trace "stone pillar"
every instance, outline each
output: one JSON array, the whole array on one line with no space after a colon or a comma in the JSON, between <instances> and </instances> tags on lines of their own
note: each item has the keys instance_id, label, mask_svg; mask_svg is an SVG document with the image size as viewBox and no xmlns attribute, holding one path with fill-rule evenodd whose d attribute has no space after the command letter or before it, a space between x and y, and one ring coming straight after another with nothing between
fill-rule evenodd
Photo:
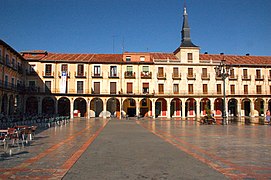
<instances>
[{"instance_id":1,"label":"stone pillar","mask_svg":"<svg viewBox=\"0 0 271 180\"><path fill-rule=\"evenodd\" d=\"M210 100L210 107L211 113L214 113L214 99L212 97Z\"/></svg>"},{"instance_id":2,"label":"stone pillar","mask_svg":"<svg viewBox=\"0 0 271 180\"><path fill-rule=\"evenodd\" d=\"M198 97L196 100L196 112L197 110L196 117L199 118L200 118L200 113L201 115L200 110L200 100Z\"/></svg>"},{"instance_id":3,"label":"stone pillar","mask_svg":"<svg viewBox=\"0 0 271 180\"><path fill-rule=\"evenodd\" d=\"M103 116L104 120L106 117L106 99L104 99L103 102L103 113L104 111Z\"/></svg>"},{"instance_id":4,"label":"stone pillar","mask_svg":"<svg viewBox=\"0 0 271 180\"><path fill-rule=\"evenodd\" d=\"M140 113L140 106L139 99L134 100L136 101L136 116L139 117Z\"/></svg>"},{"instance_id":5,"label":"stone pillar","mask_svg":"<svg viewBox=\"0 0 271 180\"><path fill-rule=\"evenodd\" d=\"M87 118L90 118L90 111L91 99L88 98L87 101L87 108L86 106L87 110L86 113L87 111ZM96 104L94 105L96 106ZM94 103L95 103L95 102L94 101ZM95 108L96 108L97 107L95 107ZM95 111L95 113L96 113L96 112Z\"/></svg>"},{"instance_id":6,"label":"stone pillar","mask_svg":"<svg viewBox=\"0 0 271 180\"><path fill-rule=\"evenodd\" d=\"M242 109L241 111L242 100L240 99L238 99L237 104L237 113L239 117L241 117L241 113Z\"/></svg>"},{"instance_id":7,"label":"stone pillar","mask_svg":"<svg viewBox=\"0 0 271 180\"><path fill-rule=\"evenodd\" d=\"M74 102L73 97L70 102L70 117L73 118L74 116L73 112L74 110Z\"/></svg>"},{"instance_id":8,"label":"stone pillar","mask_svg":"<svg viewBox=\"0 0 271 180\"><path fill-rule=\"evenodd\" d=\"M171 102L169 98L167 100L167 114L166 112L167 116L168 120L170 117L171 107L170 109Z\"/></svg>"},{"instance_id":9,"label":"stone pillar","mask_svg":"<svg viewBox=\"0 0 271 180\"><path fill-rule=\"evenodd\" d=\"M264 102L264 115L268 109L268 99L265 99Z\"/></svg>"},{"instance_id":10,"label":"stone pillar","mask_svg":"<svg viewBox=\"0 0 271 180\"><path fill-rule=\"evenodd\" d=\"M152 117L155 118L155 99L153 99L151 100L152 104Z\"/></svg>"},{"instance_id":11,"label":"stone pillar","mask_svg":"<svg viewBox=\"0 0 271 180\"><path fill-rule=\"evenodd\" d=\"M251 103L250 107L251 105L250 112L250 116L253 117L254 117L254 99L251 99Z\"/></svg>"},{"instance_id":12,"label":"stone pillar","mask_svg":"<svg viewBox=\"0 0 271 180\"><path fill-rule=\"evenodd\" d=\"M228 107L228 99L226 97L225 102L226 100L225 105L226 107L225 108L227 118L229 116Z\"/></svg>"},{"instance_id":13,"label":"stone pillar","mask_svg":"<svg viewBox=\"0 0 271 180\"><path fill-rule=\"evenodd\" d=\"M123 106L122 98L120 100L120 119L122 119L122 109L123 111L122 104Z\"/></svg>"},{"instance_id":14,"label":"stone pillar","mask_svg":"<svg viewBox=\"0 0 271 180\"><path fill-rule=\"evenodd\" d=\"M182 100L182 119L185 119L185 108L186 102L184 98Z\"/></svg>"}]
</instances>

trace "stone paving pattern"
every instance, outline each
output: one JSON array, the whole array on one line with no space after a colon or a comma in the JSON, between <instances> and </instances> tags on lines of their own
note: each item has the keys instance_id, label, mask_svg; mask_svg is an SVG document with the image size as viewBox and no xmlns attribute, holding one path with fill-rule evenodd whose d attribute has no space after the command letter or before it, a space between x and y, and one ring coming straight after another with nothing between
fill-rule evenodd
<instances>
[{"instance_id":1,"label":"stone paving pattern","mask_svg":"<svg viewBox=\"0 0 271 180\"><path fill-rule=\"evenodd\" d=\"M255 125L231 124L226 126L220 125L201 125L195 121L189 121L147 120L143 119L137 120L125 120L81 119L75 119L65 126L49 128L37 134L34 141L32 141L30 146L26 146L19 150L14 149L14 155L10 156L6 156L0 153L0 179L87 179L271 179L271 127L267 125Z\"/></svg>"}]
</instances>

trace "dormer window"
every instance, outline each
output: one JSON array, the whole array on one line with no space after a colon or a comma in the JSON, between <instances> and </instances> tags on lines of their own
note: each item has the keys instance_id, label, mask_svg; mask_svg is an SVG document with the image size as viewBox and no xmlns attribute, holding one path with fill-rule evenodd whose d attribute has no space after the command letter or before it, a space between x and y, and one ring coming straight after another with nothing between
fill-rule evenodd
<instances>
[{"instance_id":1,"label":"dormer window","mask_svg":"<svg viewBox=\"0 0 271 180\"><path fill-rule=\"evenodd\" d=\"M145 61L145 56L141 56L140 59L140 61Z\"/></svg>"},{"instance_id":2,"label":"dormer window","mask_svg":"<svg viewBox=\"0 0 271 180\"><path fill-rule=\"evenodd\" d=\"M131 56L126 56L126 62L130 62L131 60Z\"/></svg>"}]
</instances>

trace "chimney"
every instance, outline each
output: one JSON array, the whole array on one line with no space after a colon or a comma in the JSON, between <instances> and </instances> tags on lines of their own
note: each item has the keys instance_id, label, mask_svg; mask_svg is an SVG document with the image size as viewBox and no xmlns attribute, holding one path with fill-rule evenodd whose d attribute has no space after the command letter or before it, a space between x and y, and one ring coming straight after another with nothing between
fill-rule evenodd
<instances>
[{"instance_id":1,"label":"chimney","mask_svg":"<svg viewBox=\"0 0 271 180\"><path fill-rule=\"evenodd\" d=\"M224 53L220 53L220 55L224 55Z\"/></svg>"},{"instance_id":2,"label":"chimney","mask_svg":"<svg viewBox=\"0 0 271 180\"><path fill-rule=\"evenodd\" d=\"M208 52L203 53L206 54L208 54Z\"/></svg>"},{"instance_id":3,"label":"chimney","mask_svg":"<svg viewBox=\"0 0 271 180\"><path fill-rule=\"evenodd\" d=\"M250 56L249 52L248 54L247 52L246 56Z\"/></svg>"}]
</instances>

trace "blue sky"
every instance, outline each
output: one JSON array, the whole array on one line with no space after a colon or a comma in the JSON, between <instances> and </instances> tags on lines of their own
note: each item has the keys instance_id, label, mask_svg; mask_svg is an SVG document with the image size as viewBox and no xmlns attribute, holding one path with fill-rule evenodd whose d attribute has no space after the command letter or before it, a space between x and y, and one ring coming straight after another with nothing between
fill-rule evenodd
<instances>
[{"instance_id":1,"label":"blue sky","mask_svg":"<svg viewBox=\"0 0 271 180\"><path fill-rule=\"evenodd\" d=\"M121 53L123 49L130 52L172 52L180 45L183 8L184 0L2 0L0 4L0 20L1 24L0 33L0 38L10 45L18 51L31 50L46 50L52 52L75 53ZM244 55L249 52L252 55L271 55L271 0L186 0L190 28L192 41L201 48L201 53L218 54L222 52L229 54Z\"/></svg>"}]
</instances>

